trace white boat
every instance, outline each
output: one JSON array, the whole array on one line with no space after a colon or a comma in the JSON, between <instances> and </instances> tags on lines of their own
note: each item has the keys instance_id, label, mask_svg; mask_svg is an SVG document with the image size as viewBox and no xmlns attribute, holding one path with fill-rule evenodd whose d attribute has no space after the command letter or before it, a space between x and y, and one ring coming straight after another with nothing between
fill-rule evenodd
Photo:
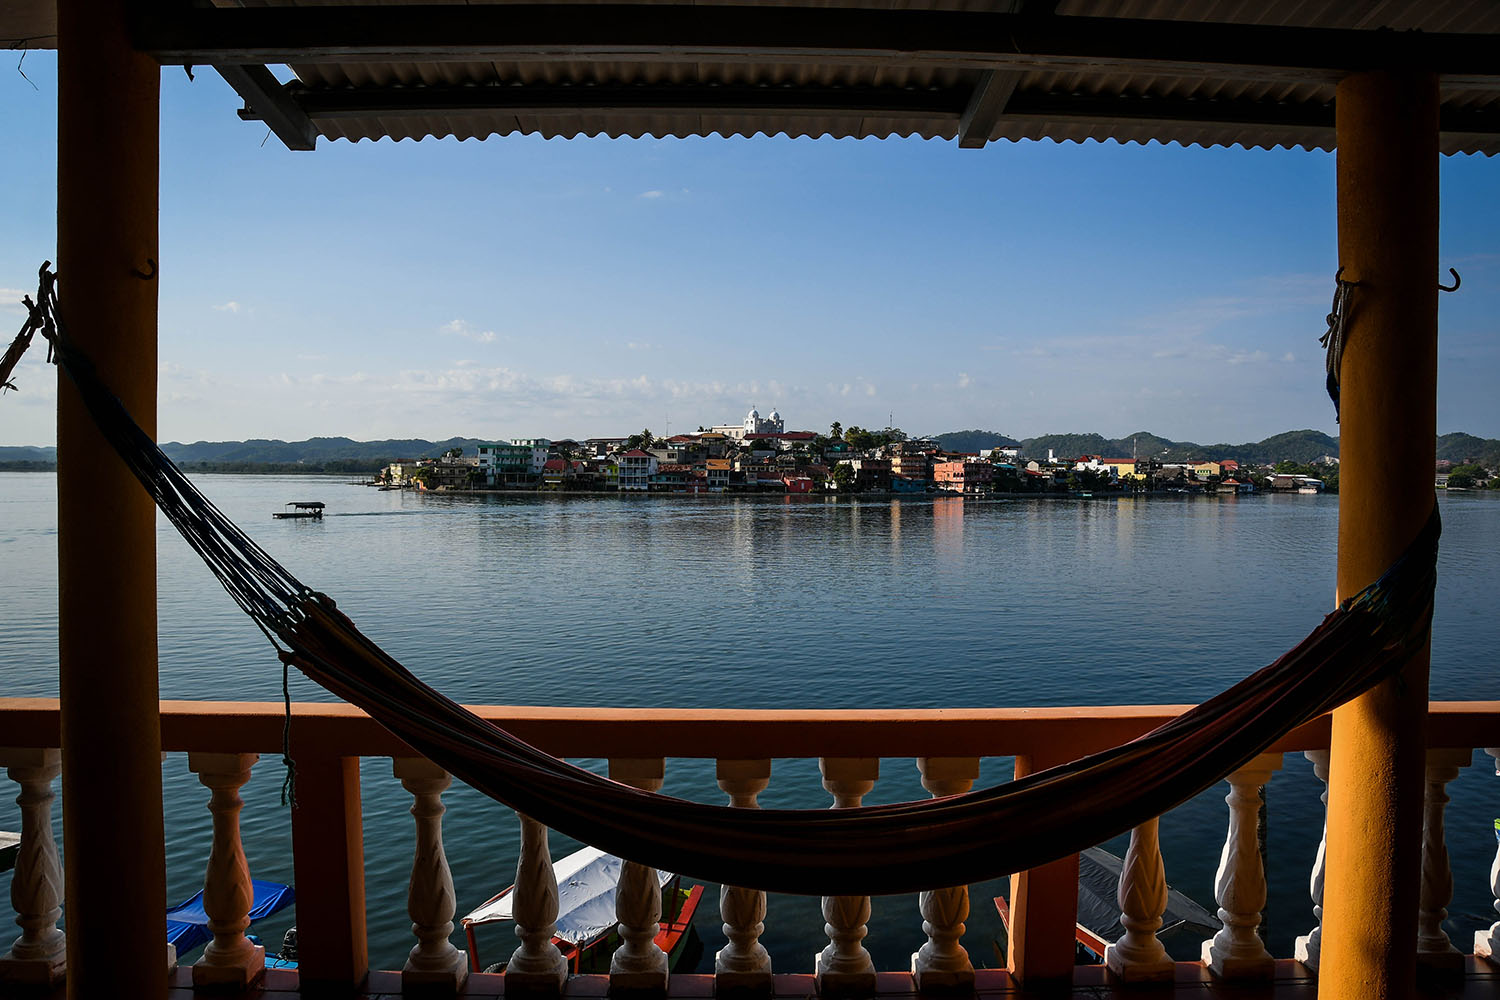
<instances>
[{"instance_id":1,"label":"white boat","mask_svg":"<svg viewBox=\"0 0 1500 1000\"><path fill-rule=\"evenodd\" d=\"M553 939L574 973L607 971L610 956L618 945L616 899L623 860L594 847L585 847L552 864L560 898ZM701 885L681 889L679 876L671 872L657 871L663 897L661 925L656 941L674 965L684 950L692 918L704 890ZM487 924L512 921L513 885L464 916L462 922L468 942L471 967L477 972L484 968L478 956L475 928Z\"/></svg>"}]
</instances>

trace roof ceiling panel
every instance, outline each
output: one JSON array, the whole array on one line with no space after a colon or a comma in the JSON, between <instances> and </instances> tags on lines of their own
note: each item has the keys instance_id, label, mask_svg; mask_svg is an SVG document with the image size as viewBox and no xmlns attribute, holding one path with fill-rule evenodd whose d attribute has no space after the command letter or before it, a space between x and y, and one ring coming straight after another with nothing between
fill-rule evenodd
<instances>
[{"instance_id":1,"label":"roof ceiling panel","mask_svg":"<svg viewBox=\"0 0 1500 1000\"><path fill-rule=\"evenodd\" d=\"M988 49L988 58L890 48L747 47L731 56L712 46L656 50L656 38L592 59L554 21L544 48L512 48L508 59L482 59L453 47L423 61L344 60L342 49L325 50L318 61L292 62L295 82L264 100L282 102L307 127L329 139L480 137L496 134L659 136L776 134L845 137L908 135L950 139L969 127L968 140L1037 138L1330 149L1337 71L1286 70L1271 57L1247 66L1231 42L1223 61L1142 63L1131 50L1101 60L1088 55L1016 62L1007 50ZM1244 26L1247 32L1270 28L1492 35L1500 53L1500 2L1476 0L1061 0L1048 27L1066 32L1069 18L1113 18L1136 24ZM1469 56L1480 75L1449 78L1442 86L1445 152L1500 152L1500 70L1484 70L1481 57ZM890 12L948 11L1003 15L1014 26L1021 0L697 0L693 8L827 8L872 12L857 27L888 25ZM445 0L212 0L221 7L296 8L443 4L431 17L467 18ZM51 0L0 0L0 35L47 26ZM577 23L586 27L594 0L567 0L550 6L577 6ZM513 0L478 0L490 13ZM626 19L617 22L627 34L639 22ZM738 15L714 23L744 24ZM960 126L967 107L974 124ZM993 93L994 107L978 98Z\"/></svg>"}]
</instances>

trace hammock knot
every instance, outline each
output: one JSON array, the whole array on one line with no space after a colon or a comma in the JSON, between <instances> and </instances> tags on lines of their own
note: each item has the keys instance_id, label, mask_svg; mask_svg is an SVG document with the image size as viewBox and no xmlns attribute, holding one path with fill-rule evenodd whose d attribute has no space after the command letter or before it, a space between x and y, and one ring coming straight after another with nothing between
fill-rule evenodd
<instances>
[{"instance_id":1,"label":"hammock knot","mask_svg":"<svg viewBox=\"0 0 1500 1000\"><path fill-rule=\"evenodd\" d=\"M1326 349L1326 388L1335 407L1337 421L1339 415L1341 367L1342 356L1346 343L1346 327L1348 318L1350 293L1359 283L1342 279L1344 267L1340 265L1335 276L1335 288L1330 313L1326 316L1327 329L1318 342Z\"/></svg>"}]
</instances>

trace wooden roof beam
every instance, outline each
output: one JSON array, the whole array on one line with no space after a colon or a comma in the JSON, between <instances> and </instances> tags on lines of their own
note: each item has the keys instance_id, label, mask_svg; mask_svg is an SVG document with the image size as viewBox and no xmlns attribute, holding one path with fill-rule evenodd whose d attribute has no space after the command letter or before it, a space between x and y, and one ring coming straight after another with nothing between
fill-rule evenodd
<instances>
[{"instance_id":1,"label":"wooden roof beam","mask_svg":"<svg viewBox=\"0 0 1500 1000\"><path fill-rule=\"evenodd\" d=\"M1182 21L895 9L604 3L590 6L523 4L197 8L150 4L135 5L134 44L167 64L231 64L596 59L703 62L772 61L854 64L915 64L989 70L1044 68L1267 80L1333 82L1353 71L1388 67L1423 67L1500 89L1496 36L1377 30L1309 28Z\"/></svg>"},{"instance_id":2,"label":"wooden roof beam","mask_svg":"<svg viewBox=\"0 0 1500 1000\"><path fill-rule=\"evenodd\" d=\"M960 118L958 141L961 148L982 148L987 142L1000 118L1005 114L1009 102L1023 74L1018 70L990 71L984 72L976 85L968 103Z\"/></svg>"},{"instance_id":3,"label":"wooden roof beam","mask_svg":"<svg viewBox=\"0 0 1500 1000\"><path fill-rule=\"evenodd\" d=\"M240 117L263 121L289 150L310 151L314 149L318 130L302 109L288 97L281 84L264 65L223 65L216 68L219 73L236 91L246 103Z\"/></svg>"},{"instance_id":4,"label":"wooden roof beam","mask_svg":"<svg viewBox=\"0 0 1500 1000\"><path fill-rule=\"evenodd\" d=\"M315 89L291 87L285 95L316 129L317 121L371 116L390 117L501 112L523 115L624 113L683 114L855 115L959 120L966 94L959 88L912 89L889 87L785 87L726 85L586 85L531 84L525 85L384 87ZM239 113L242 119L256 120L262 117L249 107Z\"/></svg>"},{"instance_id":5,"label":"wooden roof beam","mask_svg":"<svg viewBox=\"0 0 1500 1000\"><path fill-rule=\"evenodd\" d=\"M976 145L993 133L1002 105L1005 118L1133 123L1197 123L1207 126L1264 126L1314 134L1317 141L1331 143L1334 110L1331 104L1217 100L1009 91L1004 100L968 94L960 87L919 90L903 88L787 87L705 85L588 85L529 84L517 85L315 89L293 85L276 91L282 100L314 135L320 121L366 117L389 117L496 112L535 117L581 114L756 114L771 117L846 115L893 119L949 120L955 122L962 145L966 126ZM1441 129L1444 134L1500 136L1500 114L1450 107L1442 112ZM252 99L239 115L246 120L263 119ZM975 106L988 106L983 118ZM987 87L1005 86L991 79Z\"/></svg>"},{"instance_id":6,"label":"wooden roof beam","mask_svg":"<svg viewBox=\"0 0 1500 1000\"><path fill-rule=\"evenodd\" d=\"M1047 119L1080 118L1098 121L1189 123L1208 125L1251 125L1325 131L1331 147L1336 112L1332 103L1296 103L1268 101L1194 99L1132 95L1086 95L1067 93L1019 92L1011 97L1006 110L1006 117ZM1500 114L1477 109L1449 107L1440 110L1440 133L1500 136Z\"/></svg>"}]
</instances>

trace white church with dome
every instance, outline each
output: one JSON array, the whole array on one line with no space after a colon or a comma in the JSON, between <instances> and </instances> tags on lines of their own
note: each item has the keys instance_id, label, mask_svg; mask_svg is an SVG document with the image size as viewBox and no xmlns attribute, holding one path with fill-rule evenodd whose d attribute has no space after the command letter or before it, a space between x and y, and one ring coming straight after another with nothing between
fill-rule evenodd
<instances>
[{"instance_id":1,"label":"white church with dome","mask_svg":"<svg viewBox=\"0 0 1500 1000\"><path fill-rule=\"evenodd\" d=\"M780 434L785 432L784 420L774 408L768 417L763 417L754 406L739 425L716 425L709 429L713 432L723 434L737 441L743 440L747 434Z\"/></svg>"}]
</instances>

